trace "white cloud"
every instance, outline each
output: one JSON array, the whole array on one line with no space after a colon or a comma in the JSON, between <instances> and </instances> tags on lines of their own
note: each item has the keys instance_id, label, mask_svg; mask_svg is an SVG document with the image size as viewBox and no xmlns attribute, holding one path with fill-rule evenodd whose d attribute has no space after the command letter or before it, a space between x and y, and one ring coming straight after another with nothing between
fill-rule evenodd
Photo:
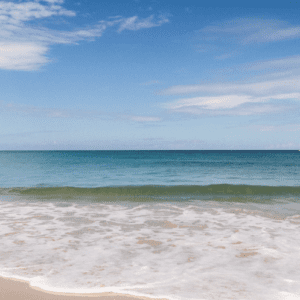
<instances>
[{"instance_id":1,"label":"white cloud","mask_svg":"<svg viewBox=\"0 0 300 300\"><path fill-rule=\"evenodd\" d=\"M14 43L0 43L0 69L21 70L34 70L47 63L49 60L46 56L48 49L46 46L40 44L30 43Z\"/></svg>"},{"instance_id":2,"label":"white cloud","mask_svg":"<svg viewBox=\"0 0 300 300\"><path fill-rule=\"evenodd\" d=\"M232 104L230 97L236 98L240 97L237 95L232 95L224 98L228 98L227 102L211 97L210 103L195 102L194 104L184 103L179 101L181 105L178 106L178 103L174 103L169 105L170 106L165 105L171 113L182 113L192 115L213 116L217 116L221 115L226 116L244 116L274 114L282 113L288 111L288 107L283 106L276 103L260 101L257 99L251 99L250 98L251 102L246 102L242 99L238 105L238 101Z\"/></svg>"},{"instance_id":3,"label":"white cloud","mask_svg":"<svg viewBox=\"0 0 300 300\"><path fill-rule=\"evenodd\" d=\"M52 30L48 28L34 25L34 20L55 17L72 17L76 16L76 12L65 9L62 5L64 0L51 0L41 1L38 0L34 1L24 1L16 3L11 1L0 1L0 68L4 69L19 70L36 70L51 60L46 55L49 49L52 44L66 44L75 43L81 40L91 40L101 36L108 27L116 26L118 32L126 30L137 30L159 26L170 21L165 17L161 16L156 19L153 15L147 18L142 19L137 16L126 18L118 16L106 21L100 21L95 25L71 31L56 30Z\"/></svg>"},{"instance_id":4,"label":"white cloud","mask_svg":"<svg viewBox=\"0 0 300 300\"><path fill-rule=\"evenodd\" d=\"M167 95L187 94L196 93L211 93L219 95L230 94L241 94L256 95L265 96L270 95L285 94L300 93L300 76L296 77L274 80L269 80L252 83L235 83L205 84L183 85L179 85L170 87L160 92L160 94Z\"/></svg>"},{"instance_id":5,"label":"white cloud","mask_svg":"<svg viewBox=\"0 0 300 300\"><path fill-rule=\"evenodd\" d=\"M126 29L129 30L138 30L146 28L150 28L160 26L165 23L169 22L168 18L161 16L156 20L155 21L154 15L152 15L147 18L143 19L140 19L136 16L130 18L124 19L120 22L120 26L117 32L121 32Z\"/></svg>"},{"instance_id":6,"label":"white cloud","mask_svg":"<svg viewBox=\"0 0 300 300\"><path fill-rule=\"evenodd\" d=\"M284 100L300 100L300 93L289 93L284 94L277 94L265 96L234 94L227 94L219 96L212 96L188 98L182 99L162 105L171 112L184 113L195 115L254 115L276 113L283 112L289 110L288 106L284 105Z\"/></svg>"},{"instance_id":7,"label":"white cloud","mask_svg":"<svg viewBox=\"0 0 300 300\"><path fill-rule=\"evenodd\" d=\"M65 1L63 0L37 0L35 1L40 1L41 2L42 1L50 3L62 3Z\"/></svg>"},{"instance_id":8,"label":"white cloud","mask_svg":"<svg viewBox=\"0 0 300 300\"><path fill-rule=\"evenodd\" d=\"M202 84L181 85L171 86L159 92L160 95L186 95L186 96L164 104L163 107L172 113L183 113L195 115L245 115L274 114L287 112L290 117L296 118L297 112L300 108L300 56L294 56L290 57L265 61L261 61L233 66L230 70L212 70L219 75L223 73L223 78L228 78L234 70L234 76L241 78L245 75L247 76L242 81L222 82L222 78L218 83L213 82ZM294 111L292 114L290 105ZM260 75L255 77L255 73Z\"/></svg>"},{"instance_id":9,"label":"white cloud","mask_svg":"<svg viewBox=\"0 0 300 300\"><path fill-rule=\"evenodd\" d=\"M195 106L202 107L208 109L221 109L232 108L241 104L244 103L251 101L251 100L249 96L227 95L226 96L212 97L199 97L183 99L179 100L172 104L169 104L169 108L176 110L188 107L197 107Z\"/></svg>"},{"instance_id":10,"label":"white cloud","mask_svg":"<svg viewBox=\"0 0 300 300\"><path fill-rule=\"evenodd\" d=\"M8 24L19 24L25 21L29 21L29 20L49 17L57 15L62 16L62 15L69 16L74 16L77 14L72 11L64 9L61 5L57 5L56 3L61 3L62 5L63 1L53 1L49 0L51 1L46 1L51 5L45 5L38 2L23 2L19 3L9 2L0 1L0 22Z\"/></svg>"},{"instance_id":11,"label":"white cloud","mask_svg":"<svg viewBox=\"0 0 300 300\"><path fill-rule=\"evenodd\" d=\"M194 115L199 115L197 114L206 115L248 115L265 113L269 111L273 111L274 113L274 108L270 107L270 105L250 106L243 106L243 104L265 102L260 99L253 98L248 96L238 95L225 95L218 97L199 97L195 98L181 99L172 103L165 104L164 106L172 112L182 113L186 113Z\"/></svg>"}]
</instances>

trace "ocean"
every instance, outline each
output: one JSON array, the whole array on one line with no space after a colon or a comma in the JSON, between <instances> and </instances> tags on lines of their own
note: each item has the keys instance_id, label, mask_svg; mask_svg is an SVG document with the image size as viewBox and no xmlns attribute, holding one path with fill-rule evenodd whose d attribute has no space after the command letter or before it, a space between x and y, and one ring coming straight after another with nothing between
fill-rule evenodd
<instances>
[{"instance_id":1,"label":"ocean","mask_svg":"<svg viewBox=\"0 0 300 300\"><path fill-rule=\"evenodd\" d=\"M114 292L154 298L166 298L171 300L198 299L247 299L251 300L300 299L300 150L290 151L0 151L0 276L27 280L34 286L53 292L89 293Z\"/></svg>"}]
</instances>

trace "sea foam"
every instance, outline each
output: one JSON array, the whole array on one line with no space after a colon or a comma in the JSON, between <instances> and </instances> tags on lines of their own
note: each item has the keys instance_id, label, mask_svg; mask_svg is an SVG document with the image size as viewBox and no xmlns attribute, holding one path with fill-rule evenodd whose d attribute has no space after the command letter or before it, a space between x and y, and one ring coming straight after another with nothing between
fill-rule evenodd
<instances>
[{"instance_id":1,"label":"sea foam","mask_svg":"<svg viewBox=\"0 0 300 300\"><path fill-rule=\"evenodd\" d=\"M0 275L28 280L33 285L50 291L87 293L108 291L153 297L162 297L172 299L298 299L300 292L300 272L298 266L300 262L300 239L297 234L300 228L300 214L285 214L267 205L259 209L246 203L219 203L197 199L185 202L151 203L118 202L114 203L89 203L26 201L19 198L15 201L6 201L0 201L0 236L1 240L0 255Z\"/></svg>"}]
</instances>

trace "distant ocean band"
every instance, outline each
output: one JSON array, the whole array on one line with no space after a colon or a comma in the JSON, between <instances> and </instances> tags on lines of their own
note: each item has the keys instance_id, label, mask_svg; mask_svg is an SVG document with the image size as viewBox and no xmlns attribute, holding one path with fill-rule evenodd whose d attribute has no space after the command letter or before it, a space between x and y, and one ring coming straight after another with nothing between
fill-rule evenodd
<instances>
[{"instance_id":1,"label":"distant ocean band","mask_svg":"<svg viewBox=\"0 0 300 300\"><path fill-rule=\"evenodd\" d=\"M189 185L202 186L226 184L234 185L275 186L300 186L300 155L298 150L293 151L4 151L0 152L0 187L4 188L19 187L87 187L151 186L157 185L164 186L184 186Z\"/></svg>"}]
</instances>

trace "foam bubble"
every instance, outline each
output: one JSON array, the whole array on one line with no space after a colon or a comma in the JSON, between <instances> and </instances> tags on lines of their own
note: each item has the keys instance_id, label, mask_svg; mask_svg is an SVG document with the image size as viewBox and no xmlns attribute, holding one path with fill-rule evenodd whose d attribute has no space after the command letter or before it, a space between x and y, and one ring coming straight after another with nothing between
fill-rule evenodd
<instances>
[{"instance_id":1,"label":"foam bubble","mask_svg":"<svg viewBox=\"0 0 300 300\"><path fill-rule=\"evenodd\" d=\"M157 203L137 204L131 203L89 204L70 203L66 206L60 203L19 201L15 202L1 201L0 206L0 269L1 275L29 280L32 285L49 290L61 292L115 292L173 299L240 299L275 299L280 295L290 298L300 293L300 272L297 267L300 261L300 239L295 233L299 232L300 220L299 215L283 216L257 209L253 210L237 204L229 205L195 201L187 203Z\"/></svg>"}]
</instances>

